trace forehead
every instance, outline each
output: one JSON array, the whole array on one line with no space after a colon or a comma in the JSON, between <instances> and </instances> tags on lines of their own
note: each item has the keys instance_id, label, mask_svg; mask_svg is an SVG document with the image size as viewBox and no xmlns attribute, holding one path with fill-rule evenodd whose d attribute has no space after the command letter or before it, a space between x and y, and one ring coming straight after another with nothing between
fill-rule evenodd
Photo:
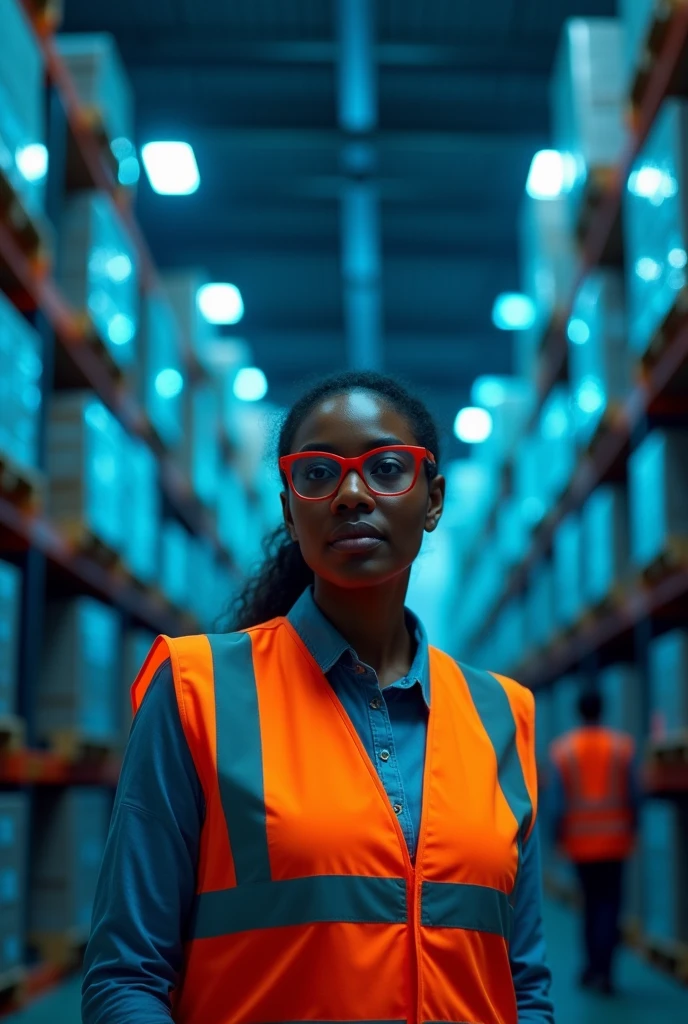
<instances>
[{"instance_id":1,"label":"forehead","mask_svg":"<svg viewBox=\"0 0 688 1024\"><path fill-rule=\"evenodd\" d=\"M344 395L328 396L314 407L295 433L292 451L298 451L304 447L326 446L345 456L355 456L367 450L384 438L396 438L401 443L414 445L419 443L407 419L382 397L366 391L355 391Z\"/></svg>"}]
</instances>

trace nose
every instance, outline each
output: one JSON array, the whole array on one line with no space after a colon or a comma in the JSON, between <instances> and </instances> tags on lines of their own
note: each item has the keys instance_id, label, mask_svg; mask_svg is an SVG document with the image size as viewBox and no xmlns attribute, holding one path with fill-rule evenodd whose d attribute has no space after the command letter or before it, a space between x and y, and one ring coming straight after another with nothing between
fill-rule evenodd
<instances>
[{"instance_id":1,"label":"nose","mask_svg":"<svg viewBox=\"0 0 688 1024\"><path fill-rule=\"evenodd\" d=\"M361 476L352 469L342 480L339 487L332 500L332 511L362 507L371 512L375 507L375 500Z\"/></svg>"}]
</instances>

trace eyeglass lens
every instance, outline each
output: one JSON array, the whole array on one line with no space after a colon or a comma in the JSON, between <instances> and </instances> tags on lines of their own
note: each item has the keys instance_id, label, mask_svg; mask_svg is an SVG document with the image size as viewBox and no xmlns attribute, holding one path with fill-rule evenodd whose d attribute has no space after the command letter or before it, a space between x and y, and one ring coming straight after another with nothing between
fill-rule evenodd
<instances>
[{"instance_id":1,"label":"eyeglass lens","mask_svg":"<svg viewBox=\"0 0 688 1024\"><path fill-rule=\"evenodd\" d=\"M395 494L409 489L413 483L415 472L415 458L410 452L387 450L369 457L363 464L363 478L368 488L375 493L384 494ZM292 479L294 488L299 495L306 498L321 498L328 497L336 491L342 478L342 467L337 461L322 455L306 453L292 464Z\"/></svg>"}]
</instances>

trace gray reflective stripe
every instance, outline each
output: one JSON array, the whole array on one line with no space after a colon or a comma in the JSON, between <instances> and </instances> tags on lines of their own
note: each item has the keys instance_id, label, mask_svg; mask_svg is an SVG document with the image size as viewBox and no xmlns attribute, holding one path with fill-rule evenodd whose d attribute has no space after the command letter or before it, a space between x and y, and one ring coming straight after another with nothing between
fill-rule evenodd
<instances>
[{"instance_id":1,"label":"gray reflective stripe","mask_svg":"<svg viewBox=\"0 0 688 1024\"><path fill-rule=\"evenodd\" d=\"M251 637L245 633L208 636L213 659L216 717L217 766L220 793L238 884L269 881L271 877L267 838L261 738L257 692L252 657Z\"/></svg>"},{"instance_id":2,"label":"gray reflective stripe","mask_svg":"<svg viewBox=\"0 0 688 1024\"><path fill-rule=\"evenodd\" d=\"M499 935L508 940L510 936L513 912L507 895L499 890L477 885L452 883L424 882L422 886L422 901L421 924L428 927L452 928L485 932Z\"/></svg>"},{"instance_id":3,"label":"gray reflective stripe","mask_svg":"<svg viewBox=\"0 0 688 1024\"><path fill-rule=\"evenodd\" d=\"M533 807L526 785L516 743L516 725L507 695L501 683L491 674L460 665L476 708L496 754L500 787L518 823L522 837L526 836L532 820Z\"/></svg>"},{"instance_id":4,"label":"gray reflective stripe","mask_svg":"<svg viewBox=\"0 0 688 1024\"><path fill-rule=\"evenodd\" d=\"M384 924L407 924L406 883L404 879L349 876L315 876L288 880L240 885L235 888L200 894L196 899L189 935L195 939L212 938L250 931L316 923L337 922Z\"/></svg>"},{"instance_id":5,"label":"gray reflective stripe","mask_svg":"<svg viewBox=\"0 0 688 1024\"><path fill-rule=\"evenodd\" d=\"M630 825L628 822L619 820L587 821L574 820L566 825L566 831L569 836L584 835L602 835L620 833L624 833L630 830Z\"/></svg>"}]
</instances>

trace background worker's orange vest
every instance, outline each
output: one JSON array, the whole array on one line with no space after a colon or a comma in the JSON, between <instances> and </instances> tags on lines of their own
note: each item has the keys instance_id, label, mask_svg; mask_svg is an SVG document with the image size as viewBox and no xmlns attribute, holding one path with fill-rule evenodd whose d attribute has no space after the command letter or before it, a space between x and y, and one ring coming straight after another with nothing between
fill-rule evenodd
<instances>
[{"instance_id":1,"label":"background worker's orange vest","mask_svg":"<svg viewBox=\"0 0 688 1024\"><path fill-rule=\"evenodd\" d=\"M173 1019L180 1024L261 1024L265 1022L338 1021L479 1022L483 1024L518 1024L509 954L512 905L522 846L534 825L536 793L532 694L508 679L459 667L441 651L430 650L431 708L428 729L422 820L416 863L412 864L401 827L375 769L335 693L288 620L277 619L243 633L157 640L131 692L136 711L157 668L170 657L182 725L203 787L207 811L201 837L195 911L187 926L184 969L172 997Z\"/></svg>"},{"instance_id":2,"label":"background worker's orange vest","mask_svg":"<svg viewBox=\"0 0 688 1024\"><path fill-rule=\"evenodd\" d=\"M634 752L634 741L630 736L597 726L588 726L568 733L552 745L551 756L561 775L566 798L566 811L562 827L561 845L567 856L575 862L624 859L632 853L634 843L633 818L630 801L630 775Z\"/></svg>"}]
</instances>

